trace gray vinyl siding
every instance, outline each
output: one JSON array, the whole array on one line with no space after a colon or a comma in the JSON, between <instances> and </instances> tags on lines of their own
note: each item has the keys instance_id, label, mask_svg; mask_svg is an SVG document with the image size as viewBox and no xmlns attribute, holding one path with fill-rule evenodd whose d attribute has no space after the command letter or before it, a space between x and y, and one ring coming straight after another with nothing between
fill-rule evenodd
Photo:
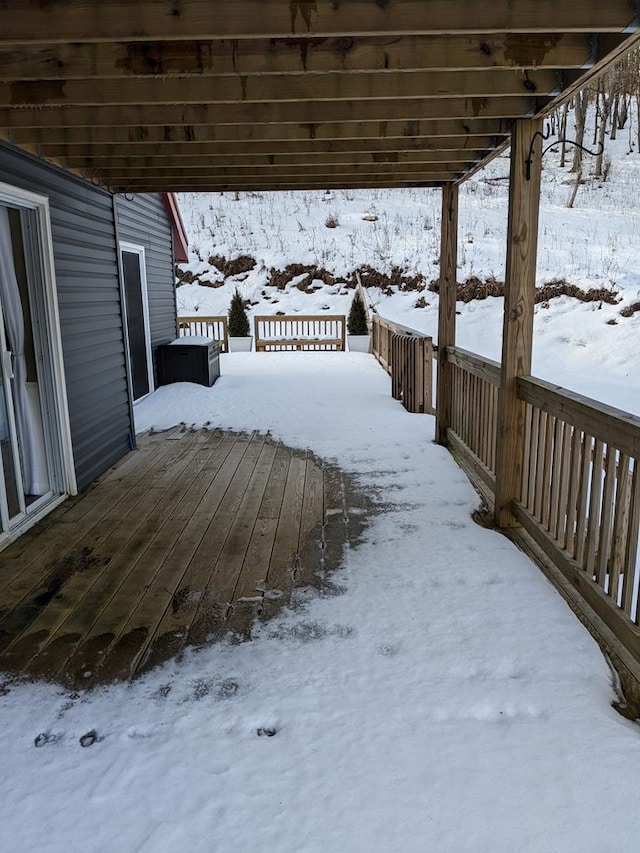
<instances>
[{"instance_id":1,"label":"gray vinyl siding","mask_svg":"<svg viewBox=\"0 0 640 853\"><path fill-rule=\"evenodd\" d=\"M159 345L176 339L176 299L171 226L160 194L138 194L131 196L117 196L118 226L119 240L143 247L145 254L151 342L154 362L154 380L157 385L156 350Z\"/></svg>"},{"instance_id":2,"label":"gray vinyl siding","mask_svg":"<svg viewBox=\"0 0 640 853\"><path fill-rule=\"evenodd\" d=\"M117 256L112 199L109 193L25 154L0 143L0 181L49 197L61 331L75 468L79 488L84 488L128 451L131 439L131 424L125 358Z\"/></svg>"}]
</instances>

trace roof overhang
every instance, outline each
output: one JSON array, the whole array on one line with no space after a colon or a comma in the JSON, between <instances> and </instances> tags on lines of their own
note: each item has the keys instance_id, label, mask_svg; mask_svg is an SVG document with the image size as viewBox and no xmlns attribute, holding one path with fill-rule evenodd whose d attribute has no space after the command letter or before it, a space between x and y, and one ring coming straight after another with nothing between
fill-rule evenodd
<instances>
[{"instance_id":1,"label":"roof overhang","mask_svg":"<svg viewBox=\"0 0 640 853\"><path fill-rule=\"evenodd\" d=\"M637 0L481 0L188 0L86 1L76 0L16 0L0 10L0 134L7 141L119 192L435 186L463 180L507 145L514 120L546 115L639 42Z\"/></svg>"}]
</instances>

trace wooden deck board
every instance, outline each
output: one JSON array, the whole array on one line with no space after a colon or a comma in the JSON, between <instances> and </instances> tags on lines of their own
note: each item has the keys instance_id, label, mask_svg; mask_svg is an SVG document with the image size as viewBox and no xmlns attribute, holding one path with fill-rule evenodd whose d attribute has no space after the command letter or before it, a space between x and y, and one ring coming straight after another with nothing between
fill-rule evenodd
<instances>
[{"instance_id":1,"label":"wooden deck board","mask_svg":"<svg viewBox=\"0 0 640 853\"><path fill-rule=\"evenodd\" d=\"M225 461L213 479L184 536L180 547L188 552L188 563L171 601L171 606L167 607L145 654L141 660L141 668L148 668L179 651L187 640L188 634L208 580L213 556L222 545L226 531L220 510L225 494L233 479L249 444L249 440L245 435L236 439Z\"/></svg>"},{"instance_id":2,"label":"wooden deck board","mask_svg":"<svg viewBox=\"0 0 640 853\"><path fill-rule=\"evenodd\" d=\"M24 598L45 595L47 590L56 588L64 577L89 563L98 564L102 558L97 547L105 538L126 536L126 523L136 518L139 505L148 502L153 490L161 497L167 477L179 467L181 459L191 446L193 435L189 435L180 444L178 453L169 441L149 457L135 458L143 466L140 479L135 476L138 465L114 482L111 478L97 494L94 488L85 496L90 509L75 520L71 514L80 503L76 501L70 513L62 514L51 522L47 519L47 528L38 536L39 525L27 534L31 538L24 544L23 537L10 548L2 552L2 575L11 578L1 591L3 606L13 608ZM109 552L113 552L115 539L111 538ZM125 459L138 457L137 453Z\"/></svg>"},{"instance_id":3,"label":"wooden deck board","mask_svg":"<svg viewBox=\"0 0 640 853\"><path fill-rule=\"evenodd\" d=\"M70 547L91 527L76 525L80 518L89 514L98 522L109 507L104 488L95 493L95 483L82 494L68 500L52 512L38 525L21 536L13 546L2 553L2 571L0 575L0 591L5 589L21 572L43 562L48 553L59 555L63 547ZM153 481L154 468L161 465L172 447L169 440L185 436L179 427L165 433L159 433L145 441L143 448L127 455L115 469L109 483L114 506L120 506L126 497L128 506L132 503L130 494L140 482L136 495L144 496L145 484Z\"/></svg>"},{"instance_id":4,"label":"wooden deck board","mask_svg":"<svg viewBox=\"0 0 640 853\"><path fill-rule=\"evenodd\" d=\"M211 452L204 468L194 480L185 499L174 509L162 529L163 553L159 553L160 541L158 536L144 554L142 559L156 568L155 575L139 597L133 595L134 607L115 642L115 648L110 651L101 677L106 678L111 670L120 668L120 659L125 648L129 667L134 669L145 652L167 610L173 602L187 566L202 536L202 519L207 517L211 504L204 501L211 490L212 484L235 443L235 437L223 437Z\"/></svg>"},{"instance_id":5,"label":"wooden deck board","mask_svg":"<svg viewBox=\"0 0 640 853\"><path fill-rule=\"evenodd\" d=\"M288 593L293 585L295 566L298 549L307 462L306 453L304 457L293 457L288 472L280 514L267 575L267 584L270 591Z\"/></svg>"},{"instance_id":6,"label":"wooden deck board","mask_svg":"<svg viewBox=\"0 0 640 853\"><path fill-rule=\"evenodd\" d=\"M248 636L254 617L269 618L288 600L295 585L315 583L323 566L338 567L346 537L345 483L342 474L305 453L277 444L263 435L179 429L140 437L139 448L84 493L61 506L32 531L0 553L0 671L49 678L82 687L139 673L180 652L185 645L205 642L213 635L234 631ZM338 499L342 504L337 515L342 532L334 539L328 562L325 545L326 509Z\"/></svg>"},{"instance_id":7,"label":"wooden deck board","mask_svg":"<svg viewBox=\"0 0 640 853\"><path fill-rule=\"evenodd\" d=\"M97 542L90 533L81 541L83 549L90 553L87 565L78 569L75 562L64 561L59 564L74 570L41 610L36 620L28 624L6 653L6 659L15 667L27 664L25 657L31 650L31 656L38 653L41 647L52 646L41 657L48 669L65 667L67 658L86 635L134 566L166 514L166 503L178 499L188 485L190 469L198 455L202 440L194 433L189 443L182 445L174 462L166 466L140 506L121 519L119 514L116 526L104 537L100 536ZM111 496L107 493L106 500L110 502Z\"/></svg>"}]
</instances>

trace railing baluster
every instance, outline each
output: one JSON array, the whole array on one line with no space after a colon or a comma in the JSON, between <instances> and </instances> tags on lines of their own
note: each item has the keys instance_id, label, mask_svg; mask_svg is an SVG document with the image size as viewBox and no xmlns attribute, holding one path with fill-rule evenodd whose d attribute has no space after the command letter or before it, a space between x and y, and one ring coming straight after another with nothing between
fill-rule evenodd
<instances>
[{"instance_id":1,"label":"railing baluster","mask_svg":"<svg viewBox=\"0 0 640 853\"><path fill-rule=\"evenodd\" d=\"M605 477L598 542L597 563L597 578L598 584L612 595L611 584L607 586L606 579L608 574L610 579L610 566L609 562L613 512L613 503L616 474L616 452L612 445L607 445Z\"/></svg>"},{"instance_id":2,"label":"railing baluster","mask_svg":"<svg viewBox=\"0 0 640 853\"><path fill-rule=\"evenodd\" d=\"M593 437L583 432L583 439L581 447L580 475L576 535L573 556L579 564L586 568L588 541L588 507L590 503L591 491L591 478L592 458L595 452Z\"/></svg>"},{"instance_id":3,"label":"railing baluster","mask_svg":"<svg viewBox=\"0 0 640 853\"><path fill-rule=\"evenodd\" d=\"M564 431L565 425L563 421L557 420L554 426L554 445L552 475L551 498L549 525L549 530L554 539L558 540L558 533L563 475L564 441Z\"/></svg>"},{"instance_id":4,"label":"railing baluster","mask_svg":"<svg viewBox=\"0 0 640 853\"><path fill-rule=\"evenodd\" d=\"M535 488L535 495L536 493L534 516L538 521L542 521L543 503L545 494L544 473L544 461L546 453L546 449L548 432L547 426L548 422L548 417L547 413L543 411L540 416L539 435L539 450L537 460Z\"/></svg>"},{"instance_id":5,"label":"railing baluster","mask_svg":"<svg viewBox=\"0 0 640 853\"><path fill-rule=\"evenodd\" d=\"M530 461L532 453L532 432L533 410L529 404L525 404L525 413L524 417L525 425L525 429L524 452L522 470L522 481L520 485L520 499L523 505L528 506L529 500L529 475Z\"/></svg>"},{"instance_id":6,"label":"railing baluster","mask_svg":"<svg viewBox=\"0 0 640 853\"><path fill-rule=\"evenodd\" d=\"M546 425L545 450L543 464L543 484L544 494L546 498L542 503L541 522L546 529L549 529L549 522L551 511L551 503L549 498L552 482L552 464L554 448L554 444L555 426L556 418L552 416L548 416Z\"/></svg>"},{"instance_id":7,"label":"railing baluster","mask_svg":"<svg viewBox=\"0 0 640 853\"><path fill-rule=\"evenodd\" d=\"M577 428L571 428L571 445L569 467L569 485L566 502L566 520L564 532L564 547L570 554L574 555L575 530L578 504L580 479L581 433Z\"/></svg>"},{"instance_id":8,"label":"railing baluster","mask_svg":"<svg viewBox=\"0 0 640 853\"><path fill-rule=\"evenodd\" d=\"M637 459L634 459L630 498L628 532L626 545L624 574L623 607L631 620L638 625L640 610L638 606L638 542L640 526L640 465Z\"/></svg>"},{"instance_id":9,"label":"railing baluster","mask_svg":"<svg viewBox=\"0 0 640 853\"><path fill-rule=\"evenodd\" d=\"M626 545L629 516L630 471L629 467L630 459L627 454L620 453L616 469L615 500L614 508L611 553L609 564L610 582L610 595L617 604L621 604L621 597L619 592L620 580L625 568Z\"/></svg>"},{"instance_id":10,"label":"railing baluster","mask_svg":"<svg viewBox=\"0 0 640 853\"><path fill-rule=\"evenodd\" d=\"M539 445L540 409L532 407L532 415L530 435L531 448L530 448L528 469L525 469L525 475L527 482L527 494L526 507L533 513L536 494L536 465L538 457Z\"/></svg>"},{"instance_id":11,"label":"railing baluster","mask_svg":"<svg viewBox=\"0 0 640 853\"><path fill-rule=\"evenodd\" d=\"M590 482L589 512L587 526L587 543L586 566L587 572L590 577L596 577L596 557L601 511L602 479L602 470L604 454L604 447L602 442L596 439L594 445Z\"/></svg>"}]
</instances>

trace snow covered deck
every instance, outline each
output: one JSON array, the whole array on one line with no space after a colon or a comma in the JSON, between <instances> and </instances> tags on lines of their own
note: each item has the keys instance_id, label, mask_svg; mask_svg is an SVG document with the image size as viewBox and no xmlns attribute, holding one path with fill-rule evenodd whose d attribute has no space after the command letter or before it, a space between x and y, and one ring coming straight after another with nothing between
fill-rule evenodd
<instances>
[{"instance_id":1,"label":"snow covered deck","mask_svg":"<svg viewBox=\"0 0 640 853\"><path fill-rule=\"evenodd\" d=\"M77 499L67 502L28 535L3 552L0 597L0 668L9 672L49 678L84 687L133 674L141 668L149 668L179 652L183 648L229 632L246 637L254 618L272 616L290 599L293 586L330 587L329 569L340 565L345 541L357 538L362 519L347 508L362 505L339 470L305 453L274 442L262 435L181 428L140 437L138 450Z\"/></svg>"},{"instance_id":2,"label":"snow covered deck","mask_svg":"<svg viewBox=\"0 0 640 853\"><path fill-rule=\"evenodd\" d=\"M410 414L390 394L390 379L371 356L346 352L222 356L222 376L213 388L183 384L164 387L136 409L140 429L165 429L181 422L225 430L271 432L273 439L339 466L375 501L358 548L347 547L330 589L301 592L274 619L254 626L251 643L217 642L189 650L133 681L73 694L56 685L8 682L0 693L3 780L0 784L0 840L11 851L81 850L85 853L168 853L173 850L284 853L389 853L530 852L595 853L637 850L637 817L626 796L611 796L602 809L602 792L632 789L639 729L613 711L610 672L596 644L541 573L507 538L473 523L478 497L446 449L433 443L434 423L430 416Z\"/></svg>"}]
</instances>

